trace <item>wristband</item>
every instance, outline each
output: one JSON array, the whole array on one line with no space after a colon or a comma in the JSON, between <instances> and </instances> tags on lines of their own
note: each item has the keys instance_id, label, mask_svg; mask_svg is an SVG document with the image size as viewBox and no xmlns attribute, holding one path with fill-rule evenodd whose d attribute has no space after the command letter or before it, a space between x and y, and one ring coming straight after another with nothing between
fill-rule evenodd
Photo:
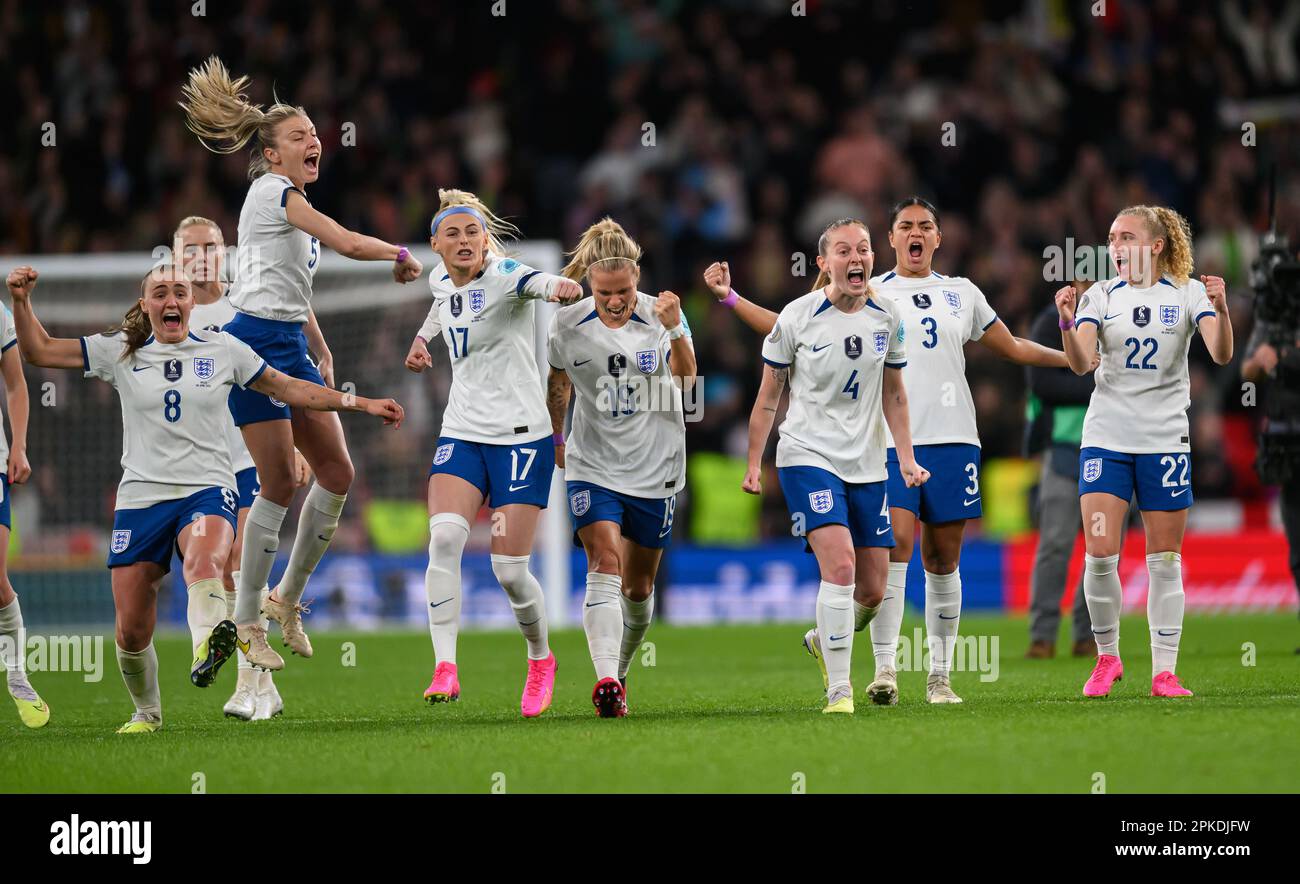
<instances>
[{"instance_id":1,"label":"wristband","mask_svg":"<svg viewBox=\"0 0 1300 884\"><path fill-rule=\"evenodd\" d=\"M1072 330L1075 326L1075 321L1071 320L1059 320L1058 325L1061 330Z\"/></svg>"},{"instance_id":2,"label":"wristband","mask_svg":"<svg viewBox=\"0 0 1300 884\"><path fill-rule=\"evenodd\" d=\"M667 330L667 333L670 340L674 341L685 336L686 332L683 324L680 321L679 324L672 328Z\"/></svg>"},{"instance_id":3,"label":"wristband","mask_svg":"<svg viewBox=\"0 0 1300 884\"><path fill-rule=\"evenodd\" d=\"M732 308L734 307L739 297L734 288L729 290L727 297L721 300L720 303L725 306Z\"/></svg>"},{"instance_id":4,"label":"wristband","mask_svg":"<svg viewBox=\"0 0 1300 884\"><path fill-rule=\"evenodd\" d=\"M399 247L399 251L395 259L395 263L400 264L404 263L409 258L410 254L409 249L403 246Z\"/></svg>"},{"instance_id":5,"label":"wristband","mask_svg":"<svg viewBox=\"0 0 1300 884\"><path fill-rule=\"evenodd\" d=\"M565 435L561 432L557 432L553 434L552 438L555 445L565 445Z\"/></svg>"}]
</instances>

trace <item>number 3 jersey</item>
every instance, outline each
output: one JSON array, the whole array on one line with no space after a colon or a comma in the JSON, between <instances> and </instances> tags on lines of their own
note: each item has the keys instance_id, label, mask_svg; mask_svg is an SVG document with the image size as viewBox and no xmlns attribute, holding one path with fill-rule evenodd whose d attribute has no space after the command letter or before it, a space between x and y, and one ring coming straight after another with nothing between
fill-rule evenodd
<instances>
[{"instance_id":1,"label":"number 3 jersey","mask_svg":"<svg viewBox=\"0 0 1300 884\"><path fill-rule=\"evenodd\" d=\"M1080 299L1075 324L1096 323L1102 359L1095 373L1095 385L1084 422L1081 447L1097 447L1130 454L1185 452L1190 450L1187 411L1191 401L1187 354L1199 320L1215 313L1202 282L1191 279L1179 286L1165 277L1148 288L1137 288L1117 278L1093 284Z\"/></svg>"},{"instance_id":2,"label":"number 3 jersey","mask_svg":"<svg viewBox=\"0 0 1300 884\"><path fill-rule=\"evenodd\" d=\"M671 375L669 360L671 341L653 309L658 298L638 292L636 306L626 323L617 329L606 326L598 316L591 296L557 311L552 321L548 342L548 358L552 367L566 372L574 385L574 409L571 433L565 443L565 480L587 482L634 497L660 499L673 496L685 486L685 432L682 394ZM682 328L690 335L683 313Z\"/></svg>"},{"instance_id":3,"label":"number 3 jersey","mask_svg":"<svg viewBox=\"0 0 1300 884\"><path fill-rule=\"evenodd\" d=\"M886 480L886 440L882 396L884 367L901 368L906 365L905 335L898 307L887 299L882 304L870 299L855 313L844 313L832 304L823 290L817 290L787 303L762 348L763 361L777 368L789 367L789 404L785 420L780 424L776 466L811 466L826 469L847 483L868 483Z\"/></svg>"},{"instance_id":4,"label":"number 3 jersey","mask_svg":"<svg viewBox=\"0 0 1300 884\"><path fill-rule=\"evenodd\" d=\"M267 364L248 345L223 332L193 331L177 345L160 342L152 338L124 360L125 339L119 335L100 334L81 338L84 376L98 378L112 384L119 394L123 420L122 475L115 508L136 509L167 501L182 499L209 487L236 488L226 426L231 417L227 404L230 385L247 386L263 373Z\"/></svg>"}]
</instances>

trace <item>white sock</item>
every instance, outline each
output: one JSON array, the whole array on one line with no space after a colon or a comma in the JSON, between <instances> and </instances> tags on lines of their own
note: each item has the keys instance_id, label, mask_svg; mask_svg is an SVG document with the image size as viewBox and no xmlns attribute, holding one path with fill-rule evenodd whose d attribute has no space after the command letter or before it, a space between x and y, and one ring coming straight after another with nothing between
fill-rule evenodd
<instances>
[{"instance_id":1,"label":"white sock","mask_svg":"<svg viewBox=\"0 0 1300 884\"><path fill-rule=\"evenodd\" d=\"M241 625L259 622L262 602L261 591L267 584L279 545L279 534L288 509L274 503L259 494L254 500L245 522L240 576L237 582L236 623Z\"/></svg>"},{"instance_id":2,"label":"white sock","mask_svg":"<svg viewBox=\"0 0 1300 884\"><path fill-rule=\"evenodd\" d=\"M299 517L296 536L285 572L276 590L277 597L281 603L293 606L300 602L308 580L328 548L337 528L347 495L334 494L314 482L307 495Z\"/></svg>"},{"instance_id":3,"label":"white sock","mask_svg":"<svg viewBox=\"0 0 1300 884\"><path fill-rule=\"evenodd\" d=\"M1084 592L1099 655L1119 656L1119 623L1123 600L1123 591L1117 572L1119 555L1096 557L1085 554Z\"/></svg>"},{"instance_id":4,"label":"white sock","mask_svg":"<svg viewBox=\"0 0 1300 884\"><path fill-rule=\"evenodd\" d=\"M25 634L19 601L16 595L9 604L0 609L0 665L8 672L10 683L19 680L25 680Z\"/></svg>"},{"instance_id":5,"label":"white sock","mask_svg":"<svg viewBox=\"0 0 1300 884\"><path fill-rule=\"evenodd\" d=\"M207 578L195 582L188 586L187 621L191 635L191 644L194 649L209 636L215 626L224 619L227 606L227 595L221 578Z\"/></svg>"},{"instance_id":6,"label":"white sock","mask_svg":"<svg viewBox=\"0 0 1300 884\"><path fill-rule=\"evenodd\" d=\"M854 599L853 608L855 616L855 631L860 632L869 625L879 613L881 609L880 603L873 607L868 607L861 604Z\"/></svg>"},{"instance_id":7,"label":"white sock","mask_svg":"<svg viewBox=\"0 0 1300 884\"><path fill-rule=\"evenodd\" d=\"M818 634L828 675L830 693L841 687L849 688L854 627L854 617L852 604L854 587L850 585L837 585L823 580L820 584L817 600L816 615Z\"/></svg>"},{"instance_id":8,"label":"white sock","mask_svg":"<svg viewBox=\"0 0 1300 884\"><path fill-rule=\"evenodd\" d=\"M117 658L125 685L131 697L137 713L161 721L161 703L158 676L158 660L152 640L147 647L140 651L127 651L117 645Z\"/></svg>"},{"instance_id":9,"label":"white sock","mask_svg":"<svg viewBox=\"0 0 1300 884\"><path fill-rule=\"evenodd\" d=\"M951 668L953 652L958 633L961 607L961 589L960 572L958 568L949 574L943 575L925 571L925 615L931 675L947 675Z\"/></svg>"},{"instance_id":10,"label":"white sock","mask_svg":"<svg viewBox=\"0 0 1300 884\"><path fill-rule=\"evenodd\" d=\"M491 558L494 574L509 598L521 631L527 642L529 660L545 660L550 654L544 597L539 583L528 569L529 555L509 556L493 554Z\"/></svg>"},{"instance_id":11,"label":"white sock","mask_svg":"<svg viewBox=\"0 0 1300 884\"><path fill-rule=\"evenodd\" d=\"M620 642L623 636L623 623L621 579L618 575L590 572L586 575L586 591L583 613L583 624L597 679L618 678L620 663Z\"/></svg>"},{"instance_id":12,"label":"white sock","mask_svg":"<svg viewBox=\"0 0 1300 884\"><path fill-rule=\"evenodd\" d=\"M1173 552L1163 552L1146 556L1149 579L1147 610L1151 644L1153 677L1163 671L1175 672L1183 621L1185 600L1182 579L1180 554Z\"/></svg>"},{"instance_id":13,"label":"white sock","mask_svg":"<svg viewBox=\"0 0 1300 884\"><path fill-rule=\"evenodd\" d=\"M626 676L635 655L640 648L653 617L654 603L653 593L642 601L633 601L620 593L623 630L617 676L621 678Z\"/></svg>"},{"instance_id":14,"label":"white sock","mask_svg":"<svg viewBox=\"0 0 1300 884\"><path fill-rule=\"evenodd\" d=\"M905 593L908 562L890 562L885 593L876 616L870 621L870 631L877 670L885 667L896 668L896 662L899 637L905 606Z\"/></svg>"},{"instance_id":15,"label":"white sock","mask_svg":"<svg viewBox=\"0 0 1300 884\"><path fill-rule=\"evenodd\" d=\"M452 513L439 513L429 518L430 538L425 583L429 628L436 662L456 663L457 640L462 602L461 563L464 548L470 535L470 525L462 516Z\"/></svg>"}]
</instances>

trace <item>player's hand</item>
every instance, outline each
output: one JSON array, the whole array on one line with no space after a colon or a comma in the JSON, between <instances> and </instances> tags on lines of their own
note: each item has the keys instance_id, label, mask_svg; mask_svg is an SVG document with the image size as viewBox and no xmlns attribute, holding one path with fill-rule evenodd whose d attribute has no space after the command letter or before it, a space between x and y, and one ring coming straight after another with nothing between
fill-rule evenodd
<instances>
[{"instance_id":1,"label":"player's hand","mask_svg":"<svg viewBox=\"0 0 1300 884\"><path fill-rule=\"evenodd\" d=\"M1225 282L1221 277L1201 275L1200 279L1206 288L1206 294L1217 315L1226 317L1228 310L1226 296L1226 287Z\"/></svg>"},{"instance_id":2,"label":"player's hand","mask_svg":"<svg viewBox=\"0 0 1300 884\"><path fill-rule=\"evenodd\" d=\"M424 340L418 336L414 339L405 361L405 367L412 372L419 373L426 367L432 367L433 362Z\"/></svg>"},{"instance_id":3,"label":"player's hand","mask_svg":"<svg viewBox=\"0 0 1300 884\"><path fill-rule=\"evenodd\" d=\"M565 450L565 443L560 442L555 444L555 464L557 468L563 469L565 466L565 460L564 456Z\"/></svg>"},{"instance_id":4,"label":"player's hand","mask_svg":"<svg viewBox=\"0 0 1300 884\"><path fill-rule=\"evenodd\" d=\"M1263 342L1256 350L1252 358L1263 370L1265 374L1272 376L1279 362L1279 355L1277 350L1269 344Z\"/></svg>"},{"instance_id":5,"label":"player's hand","mask_svg":"<svg viewBox=\"0 0 1300 884\"><path fill-rule=\"evenodd\" d=\"M32 471L27 457L23 449L12 449L9 455L7 467L7 474L10 484L24 484L30 476Z\"/></svg>"},{"instance_id":6,"label":"player's hand","mask_svg":"<svg viewBox=\"0 0 1300 884\"><path fill-rule=\"evenodd\" d=\"M665 329L672 329L681 324L681 318L680 299L676 294L670 291L660 291L654 306L655 315Z\"/></svg>"},{"instance_id":7,"label":"player's hand","mask_svg":"<svg viewBox=\"0 0 1300 884\"><path fill-rule=\"evenodd\" d=\"M742 490L749 494L760 495L762 492L761 471L761 467L748 467L742 483Z\"/></svg>"},{"instance_id":8,"label":"player's hand","mask_svg":"<svg viewBox=\"0 0 1300 884\"><path fill-rule=\"evenodd\" d=\"M28 300L34 288L39 275L35 269L27 265L23 265L13 269L8 275L6 282L11 296L15 300Z\"/></svg>"},{"instance_id":9,"label":"player's hand","mask_svg":"<svg viewBox=\"0 0 1300 884\"><path fill-rule=\"evenodd\" d=\"M579 283L567 279L563 279L557 283L556 290L545 300L562 304L572 304L583 298L583 289Z\"/></svg>"},{"instance_id":10,"label":"player's hand","mask_svg":"<svg viewBox=\"0 0 1300 884\"><path fill-rule=\"evenodd\" d=\"M366 402L365 409L366 413L382 418L385 425L399 428L404 417L404 410L394 399L371 399Z\"/></svg>"},{"instance_id":11,"label":"player's hand","mask_svg":"<svg viewBox=\"0 0 1300 884\"><path fill-rule=\"evenodd\" d=\"M316 364L316 368L323 378L325 386L332 389L335 388L332 352L326 351L318 357Z\"/></svg>"},{"instance_id":12,"label":"player's hand","mask_svg":"<svg viewBox=\"0 0 1300 884\"><path fill-rule=\"evenodd\" d=\"M1066 322L1074 322L1077 297L1076 288L1072 285L1068 285L1059 289L1055 295L1055 303L1057 307L1060 320Z\"/></svg>"},{"instance_id":13,"label":"player's hand","mask_svg":"<svg viewBox=\"0 0 1300 884\"><path fill-rule=\"evenodd\" d=\"M917 487L925 483L930 476L930 472L926 469L918 464L914 460L907 463L900 463L900 470L905 482L905 487Z\"/></svg>"},{"instance_id":14,"label":"player's hand","mask_svg":"<svg viewBox=\"0 0 1300 884\"><path fill-rule=\"evenodd\" d=\"M728 297L731 289L731 280L728 262L715 262L706 269L703 276L706 285L718 300L723 300Z\"/></svg>"},{"instance_id":15,"label":"player's hand","mask_svg":"<svg viewBox=\"0 0 1300 884\"><path fill-rule=\"evenodd\" d=\"M422 274L422 264L408 251L406 259L401 262L394 262L393 275L396 282L403 284L411 282L419 278Z\"/></svg>"},{"instance_id":16,"label":"player's hand","mask_svg":"<svg viewBox=\"0 0 1300 884\"><path fill-rule=\"evenodd\" d=\"M295 449L294 481L296 487L304 487L310 482L313 477L313 472L308 462L301 452Z\"/></svg>"},{"instance_id":17,"label":"player's hand","mask_svg":"<svg viewBox=\"0 0 1300 884\"><path fill-rule=\"evenodd\" d=\"M1094 371L1101 365L1101 355L1099 351L1095 351L1092 355L1089 366L1089 371Z\"/></svg>"}]
</instances>

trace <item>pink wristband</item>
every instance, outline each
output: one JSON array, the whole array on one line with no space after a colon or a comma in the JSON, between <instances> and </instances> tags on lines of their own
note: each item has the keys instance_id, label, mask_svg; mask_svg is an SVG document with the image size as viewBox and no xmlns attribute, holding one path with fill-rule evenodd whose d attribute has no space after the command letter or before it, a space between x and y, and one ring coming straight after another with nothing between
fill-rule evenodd
<instances>
[{"instance_id":1,"label":"pink wristband","mask_svg":"<svg viewBox=\"0 0 1300 884\"><path fill-rule=\"evenodd\" d=\"M722 305L733 308L739 297L734 288L729 290L728 296L720 301Z\"/></svg>"},{"instance_id":2,"label":"pink wristband","mask_svg":"<svg viewBox=\"0 0 1300 884\"><path fill-rule=\"evenodd\" d=\"M394 262L400 264L404 263L410 255L408 248L404 246L399 247L399 251Z\"/></svg>"},{"instance_id":3,"label":"pink wristband","mask_svg":"<svg viewBox=\"0 0 1300 884\"><path fill-rule=\"evenodd\" d=\"M564 435L561 431L560 433L554 433L552 438L555 445L565 445L565 439Z\"/></svg>"},{"instance_id":4,"label":"pink wristband","mask_svg":"<svg viewBox=\"0 0 1300 884\"><path fill-rule=\"evenodd\" d=\"M1075 326L1075 322L1071 320L1058 320L1058 325L1061 330L1072 330Z\"/></svg>"}]
</instances>

